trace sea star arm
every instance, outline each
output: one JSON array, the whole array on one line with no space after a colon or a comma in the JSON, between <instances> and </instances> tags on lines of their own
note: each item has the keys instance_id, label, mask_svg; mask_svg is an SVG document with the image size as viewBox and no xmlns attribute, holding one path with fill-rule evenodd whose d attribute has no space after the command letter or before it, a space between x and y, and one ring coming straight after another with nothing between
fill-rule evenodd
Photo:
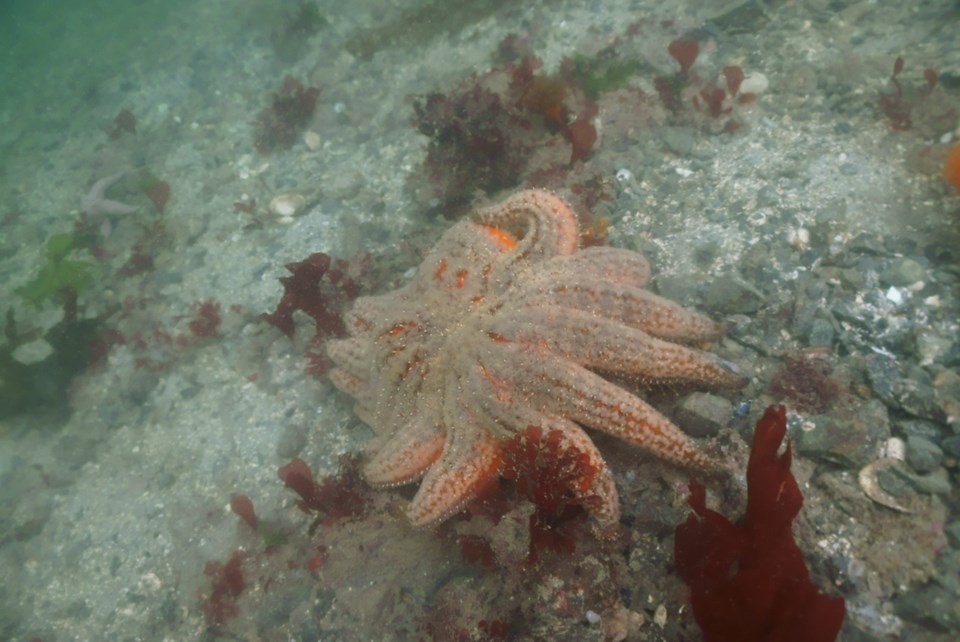
<instances>
[{"instance_id":1,"label":"sea star arm","mask_svg":"<svg viewBox=\"0 0 960 642\"><path fill-rule=\"evenodd\" d=\"M606 246L592 246L570 255L554 257L538 266L537 273L529 279L528 283L537 287L549 288L553 285L573 278L584 279L591 279L642 288L648 283L650 275L650 264L642 255L628 250Z\"/></svg>"},{"instance_id":2,"label":"sea star arm","mask_svg":"<svg viewBox=\"0 0 960 642\"><path fill-rule=\"evenodd\" d=\"M559 417L545 416L538 424L546 431L558 431L562 436L559 444L561 452L569 448L587 456L588 464L594 471L588 478L573 480L569 489L573 495L596 521L596 532L609 534L619 521L620 511L618 495L613 477L601 454L587 434L573 422Z\"/></svg>"},{"instance_id":3,"label":"sea star arm","mask_svg":"<svg viewBox=\"0 0 960 642\"><path fill-rule=\"evenodd\" d=\"M611 434L652 452L662 458L687 467L715 471L721 465L699 449L693 441L664 416L634 395L579 365L559 358L546 358L531 367L529 375L536 378L539 392L535 399L551 412L566 417L583 425Z\"/></svg>"},{"instance_id":4,"label":"sea star arm","mask_svg":"<svg viewBox=\"0 0 960 642\"><path fill-rule=\"evenodd\" d=\"M588 312L640 329L657 338L678 341L689 342L713 340L723 335L724 326L702 315L646 290L621 284L586 279L572 278L568 281L555 284L546 289L531 287L518 288L512 299L529 306L555 305Z\"/></svg>"},{"instance_id":5,"label":"sea star arm","mask_svg":"<svg viewBox=\"0 0 960 642\"><path fill-rule=\"evenodd\" d=\"M516 247L506 254L502 269L509 270L511 265L522 260L538 261L548 257L571 254L576 251L579 243L579 228L576 214L562 198L548 191L533 189L519 192L496 205L475 210L473 220L477 223L511 231L515 228L525 226L525 230Z\"/></svg>"},{"instance_id":6,"label":"sea star arm","mask_svg":"<svg viewBox=\"0 0 960 642\"><path fill-rule=\"evenodd\" d=\"M397 430L377 447L376 452L363 464L363 475L369 483L382 486L399 485L415 481L437 460L443 448L445 435L442 429L419 416Z\"/></svg>"},{"instance_id":7,"label":"sea star arm","mask_svg":"<svg viewBox=\"0 0 960 642\"><path fill-rule=\"evenodd\" d=\"M475 495L479 488L497 474L501 461L501 448L497 439L482 429L473 428L465 423L447 427L447 438L440 456L430 467L423 479L419 489L407 510L407 515L414 526L424 526L441 521L460 510L465 503Z\"/></svg>"},{"instance_id":8,"label":"sea star arm","mask_svg":"<svg viewBox=\"0 0 960 642\"><path fill-rule=\"evenodd\" d=\"M712 354L650 336L646 332L587 312L554 306L522 308L503 314L490 324L490 331L498 337L504 337L522 346L533 346L536 351L546 348L552 353L561 355L588 368L639 376L650 381L684 381L707 384L718 387L739 387L745 383L744 378L735 370L735 366ZM541 330L545 327L552 329L548 334Z\"/></svg>"},{"instance_id":9,"label":"sea star arm","mask_svg":"<svg viewBox=\"0 0 960 642\"><path fill-rule=\"evenodd\" d=\"M138 211L138 207L128 205L124 203L106 198L105 193L108 188L125 176L125 171L117 174L100 179L93 184L87 194L81 198L81 210L91 216L103 214L128 214Z\"/></svg>"}]
</instances>

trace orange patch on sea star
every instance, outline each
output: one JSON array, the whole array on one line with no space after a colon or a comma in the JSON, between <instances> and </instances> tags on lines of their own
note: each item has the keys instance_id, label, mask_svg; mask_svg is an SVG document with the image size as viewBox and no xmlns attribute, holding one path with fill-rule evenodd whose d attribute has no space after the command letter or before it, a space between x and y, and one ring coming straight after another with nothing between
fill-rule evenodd
<instances>
[{"instance_id":1,"label":"orange patch on sea star","mask_svg":"<svg viewBox=\"0 0 960 642\"><path fill-rule=\"evenodd\" d=\"M515 237L499 227L488 225L480 225L480 228L487 232L490 236L500 247L504 251L512 249L515 247L517 242Z\"/></svg>"}]
</instances>

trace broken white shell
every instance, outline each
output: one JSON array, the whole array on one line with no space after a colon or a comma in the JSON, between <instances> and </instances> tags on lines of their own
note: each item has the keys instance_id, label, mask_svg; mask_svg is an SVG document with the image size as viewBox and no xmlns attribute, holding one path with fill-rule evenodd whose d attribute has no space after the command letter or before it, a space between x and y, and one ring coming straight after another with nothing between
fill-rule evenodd
<instances>
[{"instance_id":1,"label":"broken white shell","mask_svg":"<svg viewBox=\"0 0 960 642\"><path fill-rule=\"evenodd\" d=\"M269 211L276 216L285 217L293 216L302 210L306 204L306 200L303 195L296 193L285 193L276 196L269 202Z\"/></svg>"},{"instance_id":2,"label":"broken white shell","mask_svg":"<svg viewBox=\"0 0 960 642\"><path fill-rule=\"evenodd\" d=\"M899 512L907 513L914 512L899 502L891 495L882 489L877 478L878 473L897 464L899 460L891 457L885 457L876 460L862 468L859 472L858 479L861 489L868 498L877 503Z\"/></svg>"},{"instance_id":3,"label":"broken white shell","mask_svg":"<svg viewBox=\"0 0 960 642\"><path fill-rule=\"evenodd\" d=\"M754 72L747 75L740 84L739 91L740 94L750 94L759 95L765 92L769 86L769 81L765 75L759 72Z\"/></svg>"}]
</instances>

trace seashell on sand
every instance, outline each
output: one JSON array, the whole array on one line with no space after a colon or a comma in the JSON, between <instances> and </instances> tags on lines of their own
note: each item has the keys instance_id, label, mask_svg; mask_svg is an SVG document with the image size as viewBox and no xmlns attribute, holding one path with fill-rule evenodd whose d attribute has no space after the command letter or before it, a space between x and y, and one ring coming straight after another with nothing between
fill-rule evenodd
<instances>
[{"instance_id":1,"label":"seashell on sand","mask_svg":"<svg viewBox=\"0 0 960 642\"><path fill-rule=\"evenodd\" d=\"M284 193L274 197L269 204L269 210L273 215L281 217L287 217L292 216L300 212L306 204L306 199L303 195L296 193Z\"/></svg>"}]
</instances>

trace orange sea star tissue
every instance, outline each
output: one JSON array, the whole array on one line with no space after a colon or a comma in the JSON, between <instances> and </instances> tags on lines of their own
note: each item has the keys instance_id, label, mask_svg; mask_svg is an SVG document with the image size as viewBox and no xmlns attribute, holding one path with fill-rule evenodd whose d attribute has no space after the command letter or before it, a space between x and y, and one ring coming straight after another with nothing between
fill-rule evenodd
<instances>
[{"instance_id":1,"label":"orange sea star tissue","mask_svg":"<svg viewBox=\"0 0 960 642\"><path fill-rule=\"evenodd\" d=\"M731 364L687 345L721 337L722 325L646 290L650 266L635 252L607 247L579 248L579 227L575 213L561 197L541 189L518 192L500 204L478 210L448 230L429 253L410 283L392 293L357 299L345 320L349 338L328 342L328 354L337 367L329 375L336 386L356 398L356 414L376 431L362 473L374 485L400 485L423 479L406 513L414 525L434 524L459 510L484 482L501 472L505 442L532 427L557 436L556 452L578 452L587 458L590 479L570 480L570 495L585 504L600 531L618 523L618 497L611 473L583 427L604 431L681 465L708 470L717 464L662 414L600 373L613 373L657 381L685 381L721 386L738 386L744 381Z\"/></svg>"}]
</instances>

